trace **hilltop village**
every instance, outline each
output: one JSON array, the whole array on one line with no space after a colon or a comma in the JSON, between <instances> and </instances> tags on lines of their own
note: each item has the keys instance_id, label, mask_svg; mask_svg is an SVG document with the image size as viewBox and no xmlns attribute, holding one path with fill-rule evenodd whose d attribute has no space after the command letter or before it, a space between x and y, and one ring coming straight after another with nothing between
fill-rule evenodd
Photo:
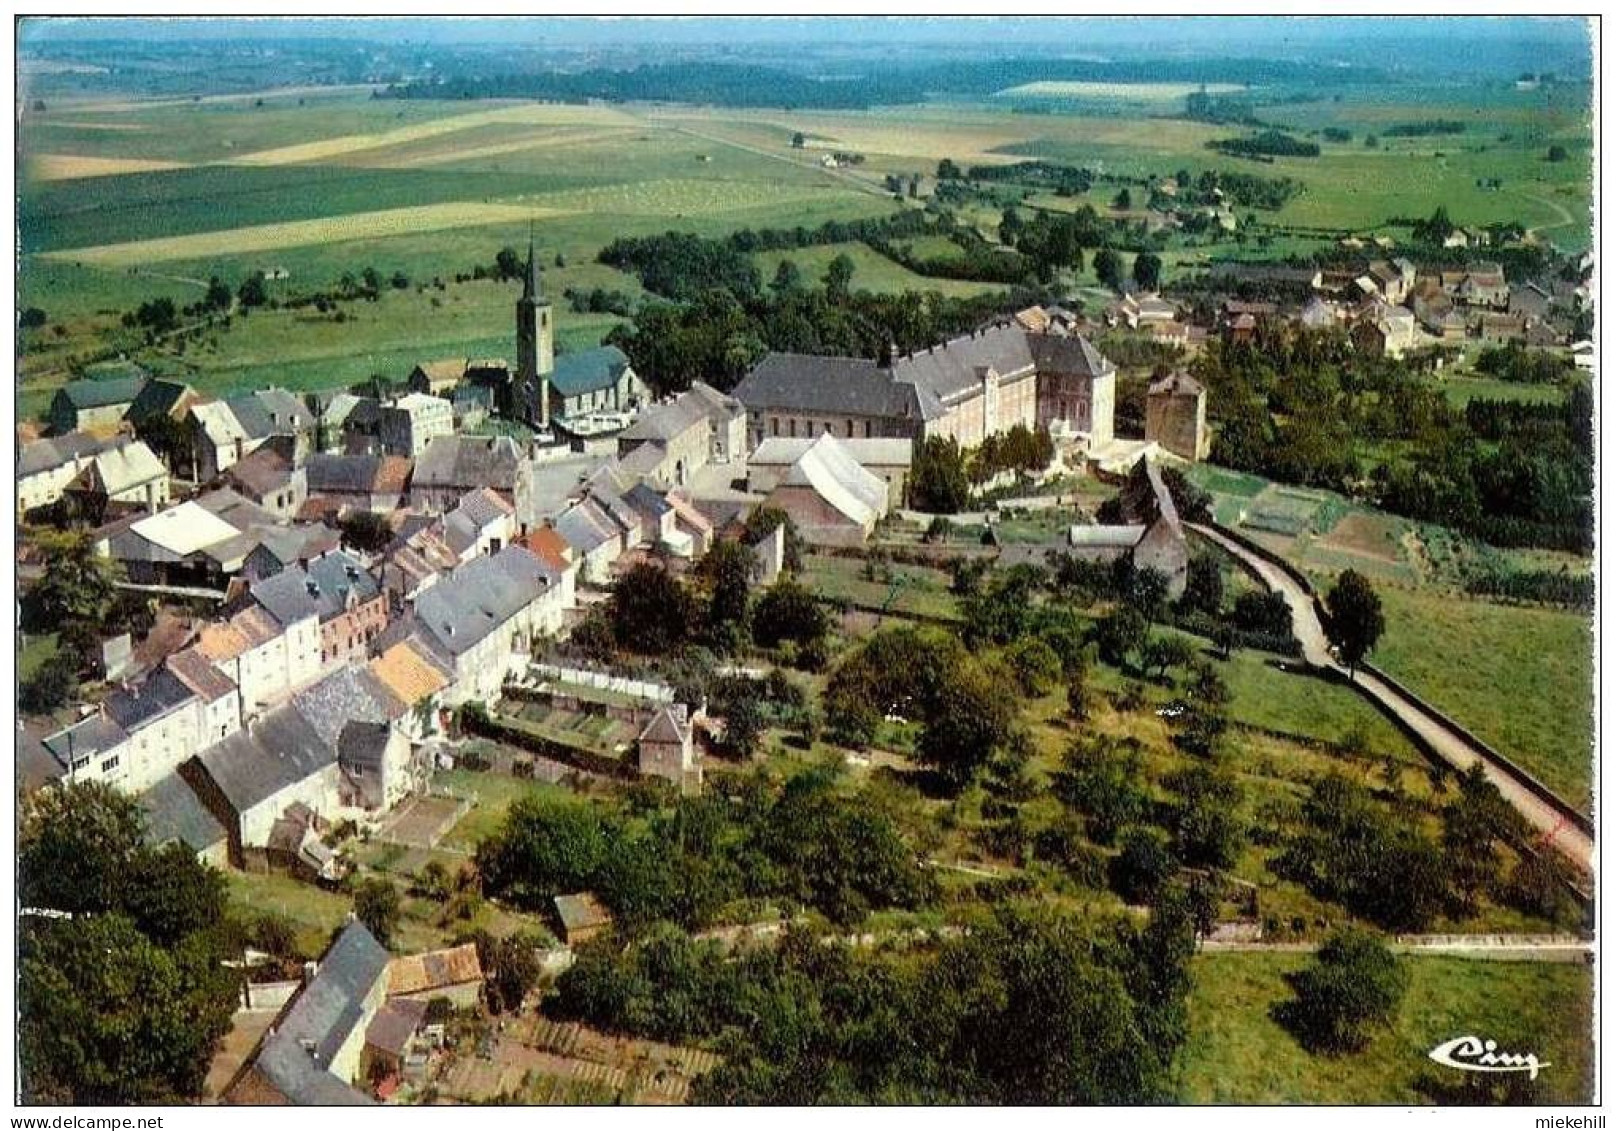
<instances>
[{"instance_id":1,"label":"hilltop village","mask_svg":"<svg viewBox=\"0 0 1616 1131\"><path fill-rule=\"evenodd\" d=\"M735 662L715 684L613 660L612 637L643 654L732 602L754 609L753 640L808 671L856 666L860 653L827 657L826 612L888 613L902 582L876 608L826 600L793 580L804 555L874 561L873 544L896 523L924 529L916 561L961 523L981 523L986 554L959 585L1008 597L1045 567L1081 586L1157 578L1160 600L1193 612L1209 581L1192 563L1189 523L1211 521L1206 500L1182 474L1211 453L1207 388L1180 363L1156 367L1133 428L1118 426L1118 368L1094 342L1119 330L1190 360L1213 338L1236 347L1283 327L1341 330L1363 356L1396 358L1467 337L1560 346L1551 296L1533 283L1513 288L1494 264L1424 275L1408 258L1367 260L1357 273L1242 266L1209 316L1132 286L1094 319L1043 303L916 349L889 344L876 359L767 351L727 393L693 377L683 391L659 399L616 345L558 354L555 312L530 245L515 306L515 358L421 359L391 395L299 394L275 387L218 398L142 372L70 382L54 395L48 433L21 446L17 511L40 534L24 576L69 606L82 576L117 579L105 618L129 625L111 636L64 623L60 645L92 660L94 679L28 691L17 764L25 790L99 782L136 802L150 848L175 846L222 870L326 890L356 890L368 841L430 851L474 803L440 781L467 768L550 782L651 782L688 799L749 755L783 682L763 668ZM274 1016L274 1025L215 1072L216 1096L233 1102L350 1103L426 1094L446 1085L456 1008L475 1013L497 994L499 949L485 940L398 957L377 940L374 916L345 925L300 979L276 980L277 959L252 949L239 1017ZM557 895L545 910L554 945L534 958L551 978L615 921L611 902L586 889ZM1177 623L1220 642L1300 650L1283 604L1225 631L1185 613ZM1193 663L1193 654L1147 641L1113 617L1099 626L1100 655L1145 669ZM1002 543L994 528L1020 513L1042 515L1042 536ZM1022 679L1040 688L1039 664L1081 673L1085 662L1041 647ZM670 1069L665 1100L684 1097L696 1072ZM677 1059L695 1054L645 1042L640 1055ZM554 1049L566 1034L535 1029L528 1043ZM1242 299L1254 287L1280 288L1290 301ZM901 726L904 698L880 709ZM872 725L827 719L841 733Z\"/></svg>"}]
</instances>

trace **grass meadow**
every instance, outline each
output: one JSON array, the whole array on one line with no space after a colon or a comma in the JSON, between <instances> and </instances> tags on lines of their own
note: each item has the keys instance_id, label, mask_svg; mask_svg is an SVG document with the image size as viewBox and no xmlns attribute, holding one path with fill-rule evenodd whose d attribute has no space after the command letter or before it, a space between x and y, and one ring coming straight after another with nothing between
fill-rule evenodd
<instances>
[{"instance_id":1,"label":"grass meadow","mask_svg":"<svg viewBox=\"0 0 1616 1131\"><path fill-rule=\"evenodd\" d=\"M1386 616L1387 630L1371 657L1374 662L1520 764L1585 813L1591 811L1593 676L1594 637L1591 619L1576 613L1471 600L1430 591L1383 587L1379 590Z\"/></svg>"},{"instance_id":2,"label":"grass meadow","mask_svg":"<svg viewBox=\"0 0 1616 1131\"><path fill-rule=\"evenodd\" d=\"M1334 1057L1310 1055L1270 1014L1271 1007L1291 998L1284 976L1308 962L1300 954L1228 953L1198 955L1191 966L1195 984L1189 999L1189 1041L1181 1056L1180 1099L1191 1104L1369 1104L1428 1105L1437 1101L1428 1084L1453 1086L1462 1082L1458 1073L1432 1064L1426 1054L1440 1042L1470 1032L1499 1042L1499 1048L1532 1052L1549 1064L1535 1084L1538 1103L1583 1103L1591 1097L1594 1062L1591 1035L1592 970L1587 966L1568 964L1492 962L1433 956L1403 957L1410 985L1393 1022L1360 1053Z\"/></svg>"}]
</instances>

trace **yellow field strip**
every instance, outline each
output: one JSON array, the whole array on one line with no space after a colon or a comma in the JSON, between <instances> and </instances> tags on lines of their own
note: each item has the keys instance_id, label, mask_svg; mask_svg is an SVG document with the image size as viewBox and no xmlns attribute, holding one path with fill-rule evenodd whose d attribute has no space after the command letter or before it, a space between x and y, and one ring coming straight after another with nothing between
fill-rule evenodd
<instances>
[{"instance_id":1,"label":"yellow field strip","mask_svg":"<svg viewBox=\"0 0 1616 1131\"><path fill-rule=\"evenodd\" d=\"M319 245L354 240L380 238L493 224L545 219L567 214L565 210L534 206L472 202L453 202L270 224L42 253L40 258L100 267L122 267L176 260L199 259L278 250L289 247Z\"/></svg>"},{"instance_id":2,"label":"yellow field strip","mask_svg":"<svg viewBox=\"0 0 1616 1131\"><path fill-rule=\"evenodd\" d=\"M524 104L452 116L371 134L355 134L233 156L227 163L237 165L274 166L327 160L359 152L385 148L487 125L510 124L549 125L636 125L634 118L617 111L599 107L541 104Z\"/></svg>"},{"instance_id":3,"label":"yellow field strip","mask_svg":"<svg viewBox=\"0 0 1616 1131\"><path fill-rule=\"evenodd\" d=\"M410 153L361 155L356 159L343 163L366 168L416 168L467 162L532 150L580 145L617 138L635 127L620 126L595 129L567 129L551 134L486 145L421 153Z\"/></svg>"},{"instance_id":4,"label":"yellow field strip","mask_svg":"<svg viewBox=\"0 0 1616 1131\"><path fill-rule=\"evenodd\" d=\"M28 178L37 181L51 181L147 172L190 167L184 162L135 158L94 157L66 154L38 154L25 158L24 166Z\"/></svg>"}]
</instances>

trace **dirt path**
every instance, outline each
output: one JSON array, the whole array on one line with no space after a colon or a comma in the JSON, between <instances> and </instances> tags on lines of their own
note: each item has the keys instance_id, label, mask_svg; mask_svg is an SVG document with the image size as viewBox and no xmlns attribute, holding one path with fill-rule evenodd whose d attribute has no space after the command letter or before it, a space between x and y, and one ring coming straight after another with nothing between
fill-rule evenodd
<instances>
[{"instance_id":1,"label":"dirt path","mask_svg":"<svg viewBox=\"0 0 1616 1131\"><path fill-rule=\"evenodd\" d=\"M1520 961L1558 963L1585 963L1592 960L1593 944L1576 936L1510 935L1417 935L1395 937L1390 943L1390 950L1407 955L1434 955L1492 961ZM1200 953L1310 953L1319 949L1319 942L1205 941L1200 944Z\"/></svg>"},{"instance_id":2,"label":"dirt path","mask_svg":"<svg viewBox=\"0 0 1616 1131\"><path fill-rule=\"evenodd\" d=\"M1593 838L1580 826L1574 809L1563 801L1550 801L1515 769L1498 761L1488 752L1376 674L1359 669L1350 685L1402 722L1438 758L1462 772L1480 762L1487 776L1517 811L1586 878L1592 878ZM1291 610L1294 633L1301 644L1305 661L1311 666L1347 675L1346 669L1331 656L1328 641L1309 593L1287 572L1214 529L1192 524L1190 528L1234 557L1272 591L1280 592ZM1453 657L1455 663L1463 663L1463 657Z\"/></svg>"}]
</instances>

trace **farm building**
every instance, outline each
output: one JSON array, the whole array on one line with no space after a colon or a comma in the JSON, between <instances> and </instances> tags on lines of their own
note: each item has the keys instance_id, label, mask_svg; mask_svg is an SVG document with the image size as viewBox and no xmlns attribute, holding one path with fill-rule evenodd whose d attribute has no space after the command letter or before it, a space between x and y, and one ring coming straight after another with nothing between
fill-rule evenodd
<instances>
[{"instance_id":1,"label":"farm building","mask_svg":"<svg viewBox=\"0 0 1616 1131\"><path fill-rule=\"evenodd\" d=\"M466 943L455 947L396 958L389 964L387 996L392 1000L417 1000L423 1002L439 997L446 998L459 1007L472 1007L478 1004L484 978L475 943Z\"/></svg>"},{"instance_id":2,"label":"farm building","mask_svg":"<svg viewBox=\"0 0 1616 1131\"><path fill-rule=\"evenodd\" d=\"M82 379L70 382L57 390L50 405L48 418L53 434L60 435L81 430L112 431L121 423L144 388L148 379L144 373L137 370L129 375L99 379Z\"/></svg>"},{"instance_id":3,"label":"farm building","mask_svg":"<svg viewBox=\"0 0 1616 1131\"><path fill-rule=\"evenodd\" d=\"M306 982L270 1030L248 1064L224 1092L224 1103L252 1105L282 1104L328 1106L366 1105L373 1102L353 1085L363 1078L367 1031L384 1004L390 955L357 919L348 923L325 953Z\"/></svg>"},{"instance_id":4,"label":"farm building","mask_svg":"<svg viewBox=\"0 0 1616 1131\"><path fill-rule=\"evenodd\" d=\"M889 508L901 507L913 456L913 443L905 439L869 439L855 438L840 441L848 454L863 468L886 482ZM749 457L747 463L747 491L752 494L767 495L815 441L809 438L787 438L765 439Z\"/></svg>"},{"instance_id":5,"label":"farm building","mask_svg":"<svg viewBox=\"0 0 1616 1131\"><path fill-rule=\"evenodd\" d=\"M591 892L555 896L554 904L562 930L563 941L570 947L583 944L610 930L613 924L613 918L608 908Z\"/></svg>"},{"instance_id":6,"label":"farm building","mask_svg":"<svg viewBox=\"0 0 1616 1131\"><path fill-rule=\"evenodd\" d=\"M1182 371L1176 371L1150 385L1147 390L1145 440L1157 443L1167 451L1193 462L1205 459L1210 453L1211 438L1206 419L1207 395L1204 386Z\"/></svg>"},{"instance_id":7,"label":"farm building","mask_svg":"<svg viewBox=\"0 0 1616 1131\"><path fill-rule=\"evenodd\" d=\"M864 469L849 453L844 442L826 432L813 442L781 476L768 496L768 503L785 511L805 541L825 545L859 545L866 541L889 507L888 485L878 476Z\"/></svg>"},{"instance_id":8,"label":"farm building","mask_svg":"<svg viewBox=\"0 0 1616 1131\"><path fill-rule=\"evenodd\" d=\"M1074 525L1068 532L1069 551L1078 557L1093 561L1111 561L1124 556L1131 558L1135 568L1156 570L1167 579L1168 596L1176 600L1185 590L1189 554L1186 535L1170 493L1156 465L1142 455L1132 470L1118 495L1123 522L1113 525Z\"/></svg>"}]
</instances>

